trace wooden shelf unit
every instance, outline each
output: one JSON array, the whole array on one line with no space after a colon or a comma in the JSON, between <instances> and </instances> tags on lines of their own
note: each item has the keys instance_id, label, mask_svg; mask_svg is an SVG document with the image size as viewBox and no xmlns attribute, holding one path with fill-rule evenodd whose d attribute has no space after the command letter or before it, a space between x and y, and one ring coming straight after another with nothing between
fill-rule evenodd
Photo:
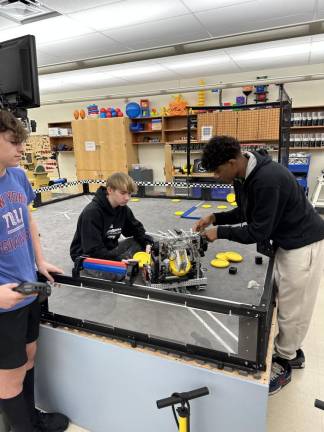
<instances>
[{"instance_id":1,"label":"wooden shelf unit","mask_svg":"<svg viewBox=\"0 0 324 432\"><path fill-rule=\"evenodd\" d=\"M299 150L307 151L318 150L324 150L324 106L305 106L303 107L292 107L290 142L290 151Z\"/></svg>"},{"instance_id":2,"label":"wooden shelf unit","mask_svg":"<svg viewBox=\"0 0 324 432\"><path fill-rule=\"evenodd\" d=\"M147 117L131 119L131 123L142 123L144 126L144 130L131 132L133 144L163 144L172 143L176 141L185 143L187 140L187 115L183 116L173 116L151 117ZM152 129L152 120L161 118L161 130L156 130ZM196 129L191 130L192 139L196 139ZM144 135L147 135L146 139L142 140Z\"/></svg>"},{"instance_id":3,"label":"wooden shelf unit","mask_svg":"<svg viewBox=\"0 0 324 432\"><path fill-rule=\"evenodd\" d=\"M49 137L51 150L55 152L58 151L73 151L73 138L72 131L71 122L53 122L48 124L49 133ZM58 133L54 135L51 133L51 129L54 133L56 129ZM71 131L71 133L66 134L65 130L66 131Z\"/></svg>"}]
</instances>

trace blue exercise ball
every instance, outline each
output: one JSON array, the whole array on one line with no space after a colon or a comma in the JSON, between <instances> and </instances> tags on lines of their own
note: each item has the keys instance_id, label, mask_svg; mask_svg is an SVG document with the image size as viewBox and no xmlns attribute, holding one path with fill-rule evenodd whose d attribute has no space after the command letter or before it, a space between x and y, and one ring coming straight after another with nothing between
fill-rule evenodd
<instances>
[{"instance_id":1,"label":"blue exercise ball","mask_svg":"<svg viewBox=\"0 0 324 432\"><path fill-rule=\"evenodd\" d=\"M141 108L139 104L135 102L131 102L126 105L126 115L130 118L135 118L139 116L141 112Z\"/></svg>"}]
</instances>

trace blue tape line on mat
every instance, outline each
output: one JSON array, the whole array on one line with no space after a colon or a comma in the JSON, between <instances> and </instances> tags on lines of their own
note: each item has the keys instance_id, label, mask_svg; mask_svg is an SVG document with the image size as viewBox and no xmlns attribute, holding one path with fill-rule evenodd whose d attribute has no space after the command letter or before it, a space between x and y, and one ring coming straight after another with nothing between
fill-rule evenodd
<instances>
[{"instance_id":1,"label":"blue tape line on mat","mask_svg":"<svg viewBox=\"0 0 324 432\"><path fill-rule=\"evenodd\" d=\"M126 274L126 268L99 264L83 262L83 268L85 269L101 271L105 272L109 272L117 274Z\"/></svg>"},{"instance_id":2,"label":"blue tape line on mat","mask_svg":"<svg viewBox=\"0 0 324 432\"><path fill-rule=\"evenodd\" d=\"M185 218L190 214L197 209L197 206L194 206L190 208L181 215L181 218Z\"/></svg>"}]
</instances>

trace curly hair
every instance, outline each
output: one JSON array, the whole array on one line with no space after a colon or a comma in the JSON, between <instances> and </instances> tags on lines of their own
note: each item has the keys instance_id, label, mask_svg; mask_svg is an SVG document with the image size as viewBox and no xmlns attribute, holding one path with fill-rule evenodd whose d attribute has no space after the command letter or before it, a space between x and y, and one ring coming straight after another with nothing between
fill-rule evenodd
<instances>
[{"instance_id":1,"label":"curly hair","mask_svg":"<svg viewBox=\"0 0 324 432\"><path fill-rule=\"evenodd\" d=\"M241 154L240 144L235 138L228 136L213 136L209 141L203 148L202 162L202 166L209 172L216 171L217 167L225 163L230 159L234 159Z\"/></svg>"},{"instance_id":2,"label":"curly hair","mask_svg":"<svg viewBox=\"0 0 324 432\"><path fill-rule=\"evenodd\" d=\"M15 140L18 143L22 143L26 140L28 136L28 132L25 128L21 121L16 118L11 112L4 110L0 110L0 133L10 131L14 134Z\"/></svg>"}]
</instances>

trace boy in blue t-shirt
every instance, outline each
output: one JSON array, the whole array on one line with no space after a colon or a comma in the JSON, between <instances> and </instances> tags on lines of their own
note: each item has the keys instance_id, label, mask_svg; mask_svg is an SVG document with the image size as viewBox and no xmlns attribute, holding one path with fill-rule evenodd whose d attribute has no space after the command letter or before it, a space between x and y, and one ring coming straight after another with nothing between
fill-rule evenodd
<instances>
[{"instance_id":1,"label":"boy in blue t-shirt","mask_svg":"<svg viewBox=\"0 0 324 432\"><path fill-rule=\"evenodd\" d=\"M46 414L35 409L34 394L34 359L36 352L36 343L39 332L40 310L39 304L35 296L25 296L11 289L25 281L36 281L36 267L48 280L54 282L50 272L63 273L60 269L45 261L42 252L37 228L27 207L34 198L34 193L23 170L18 167L24 148L23 144L27 137L27 132L20 121L7 111L0 110L0 410L5 414L11 426L11 431L16 432L48 431L57 432L64 431L68 426L69 421L66 416L58 413Z\"/></svg>"}]
</instances>

